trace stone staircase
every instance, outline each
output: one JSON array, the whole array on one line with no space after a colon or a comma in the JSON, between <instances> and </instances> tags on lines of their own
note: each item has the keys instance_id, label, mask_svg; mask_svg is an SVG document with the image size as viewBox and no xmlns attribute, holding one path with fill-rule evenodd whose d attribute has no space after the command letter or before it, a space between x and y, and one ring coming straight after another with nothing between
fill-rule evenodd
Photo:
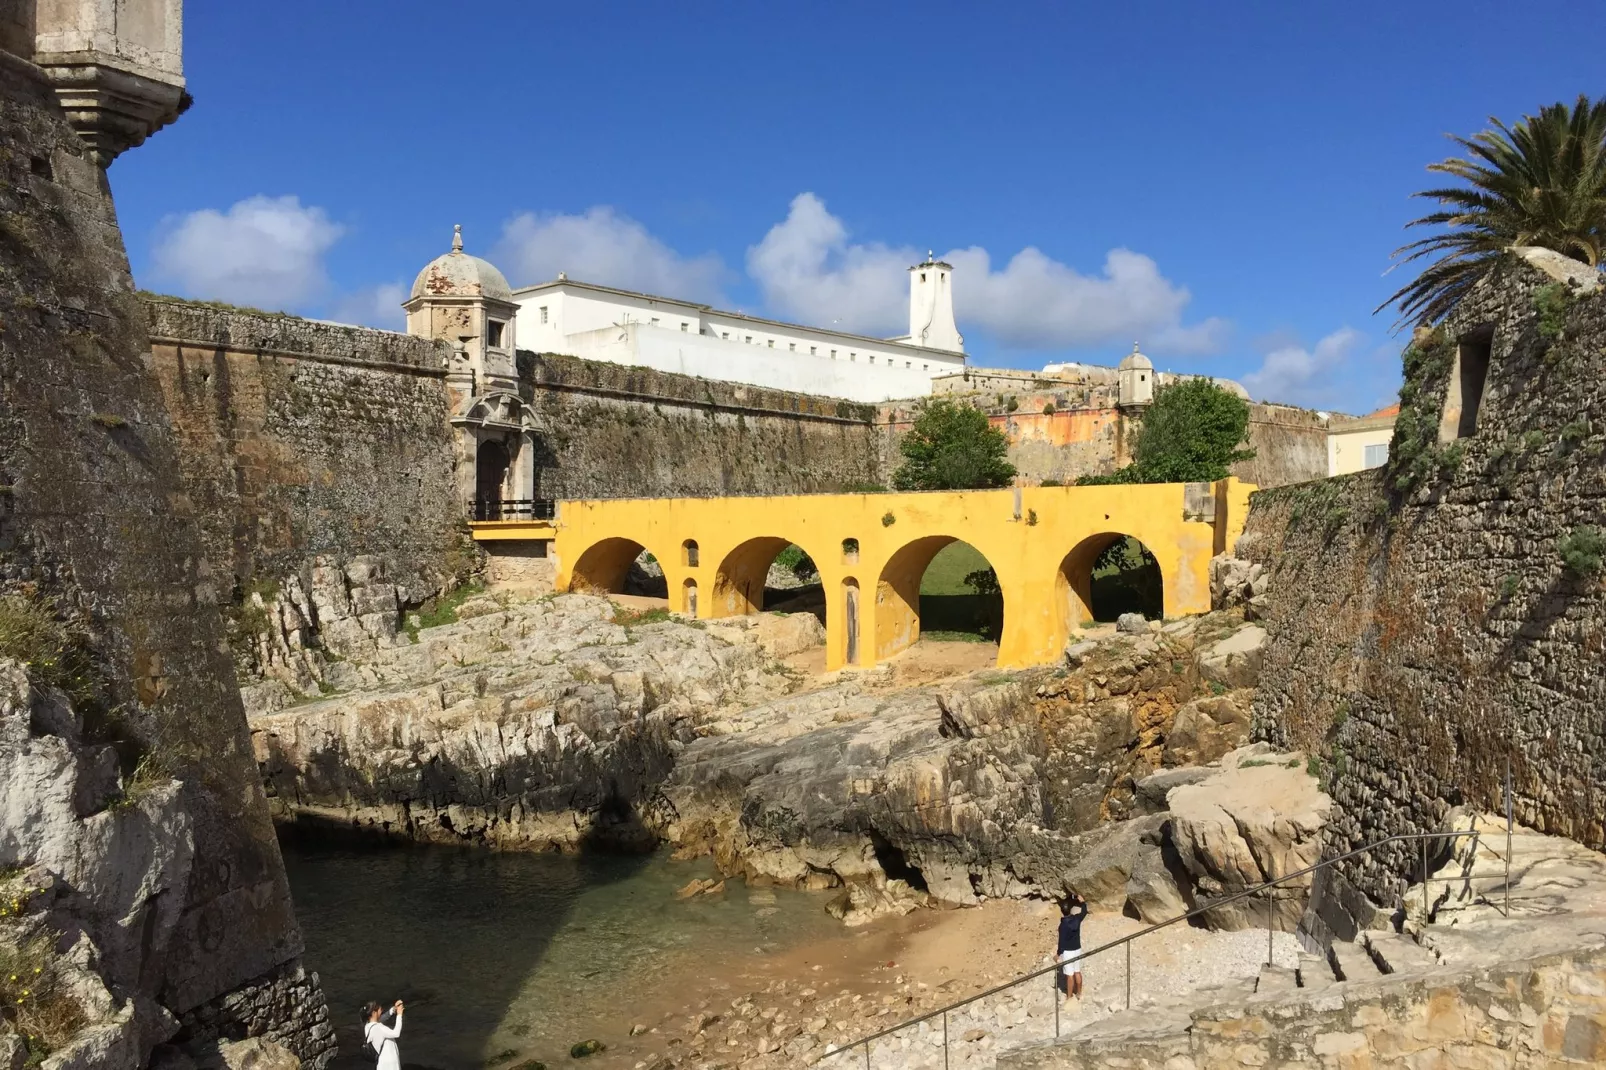
<instances>
[{"instance_id":1,"label":"stone staircase","mask_svg":"<svg viewBox=\"0 0 1606 1070\"><path fill-rule=\"evenodd\" d=\"M1257 977L1167 1000L1146 1002L1086 1025L1059 1039L1000 1050L995 1061L1000 1070L1074 1070L1116 1066L1137 1070L1214 1070L1229 1067L1551 1067L1606 1063L1606 858L1571 841L1522 830L1513 836L1509 918L1504 912L1505 829L1482 817L1472 819L1486 837L1457 853L1434 876L1458 879L1450 884L1430 883L1426 911L1420 885L1408 893L1392 927L1360 932L1354 941L1335 941L1325 955L1301 952L1295 969L1265 965Z\"/></svg>"}]
</instances>

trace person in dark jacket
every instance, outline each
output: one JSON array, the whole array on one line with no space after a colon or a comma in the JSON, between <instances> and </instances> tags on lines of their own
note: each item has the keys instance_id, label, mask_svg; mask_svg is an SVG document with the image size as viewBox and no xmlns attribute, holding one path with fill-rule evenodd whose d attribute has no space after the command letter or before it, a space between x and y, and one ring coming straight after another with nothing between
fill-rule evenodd
<instances>
[{"instance_id":1,"label":"person in dark jacket","mask_svg":"<svg viewBox=\"0 0 1606 1070\"><path fill-rule=\"evenodd\" d=\"M1088 912L1086 899L1073 891L1060 905L1062 916L1058 925L1057 960L1061 963L1060 978L1060 989L1068 998L1073 997L1080 1001L1083 989L1083 980L1080 966L1081 946L1081 925Z\"/></svg>"}]
</instances>

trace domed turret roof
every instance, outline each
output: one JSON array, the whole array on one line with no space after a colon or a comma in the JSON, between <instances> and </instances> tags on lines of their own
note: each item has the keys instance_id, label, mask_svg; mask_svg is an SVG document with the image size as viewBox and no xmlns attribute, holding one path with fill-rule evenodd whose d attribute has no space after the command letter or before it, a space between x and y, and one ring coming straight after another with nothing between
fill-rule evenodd
<instances>
[{"instance_id":1,"label":"domed turret roof","mask_svg":"<svg viewBox=\"0 0 1606 1070\"><path fill-rule=\"evenodd\" d=\"M411 298L450 296L482 297L512 303L511 288L500 271L487 261L464 253L461 229L459 225L454 228L452 250L430 262L418 275L411 290Z\"/></svg>"},{"instance_id":2,"label":"domed turret roof","mask_svg":"<svg viewBox=\"0 0 1606 1070\"><path fill-rule=\"evenodd\" d=\"M1153 366L1149 358L1140 352L1138 343L1134 342L1133 351L1121 360L1119 370L1146 369L1152 370Z\"/></svg>"}]
</instances>

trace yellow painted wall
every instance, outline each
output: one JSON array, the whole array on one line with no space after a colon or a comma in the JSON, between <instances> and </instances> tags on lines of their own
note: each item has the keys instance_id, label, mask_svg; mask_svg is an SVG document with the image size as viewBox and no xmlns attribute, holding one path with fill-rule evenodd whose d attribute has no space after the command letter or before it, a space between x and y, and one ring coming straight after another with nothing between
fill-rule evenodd
<instances>
[{"instance_id":1,"label":"yellow painted wall","mask_svg":"<svg viewBox=\"0 0 1606 1070\"><path fill-rule=\"evenodd\" d=\"M769 562L790 541L808 553L819 569L827 600L827 668L848 663L847 590L858 589L859 666L869 666L917 641L919 579L937 550L959 538L985 555L998 576L1005 607L998 666L1020 667L1057 661L1069 636L1088 615L1089 573L1099 551L1123 534L1145 543L1161 568L1167 617L1209 610L1208 561L1242 533L1250 487L1230 478L1215 485L1216 519L1184 518L1184 484L1034 488L1015 490L680 499L636 499L560 502L552 547L558 589L617 590L639 547L651 551L663 567L673 609L685 611L689 585L697 587L698 617L712 618L758 611ZM848 538L858 542L856 557L843 550ZM690 563L687 541L696 541L696 564Z\"/></svg>"}]
</instances>

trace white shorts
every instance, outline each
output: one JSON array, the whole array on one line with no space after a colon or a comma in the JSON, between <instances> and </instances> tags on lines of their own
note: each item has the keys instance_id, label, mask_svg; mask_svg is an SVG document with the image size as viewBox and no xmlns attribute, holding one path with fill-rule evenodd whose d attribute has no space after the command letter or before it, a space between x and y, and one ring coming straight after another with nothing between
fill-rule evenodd
<instances>
[{"instance_id":1,"label":"white shorts","mask_svg":"<svg viewBox=\"0 0 1606 1070\"><path fill-rule=\"evenodd\" d=\"M1065 976L1071 976L1081 972L1079 963L1081 951L1078 949L1061 952L1058 960L1063 964L1062 971Z\"/></svg>"}]
</instances>

